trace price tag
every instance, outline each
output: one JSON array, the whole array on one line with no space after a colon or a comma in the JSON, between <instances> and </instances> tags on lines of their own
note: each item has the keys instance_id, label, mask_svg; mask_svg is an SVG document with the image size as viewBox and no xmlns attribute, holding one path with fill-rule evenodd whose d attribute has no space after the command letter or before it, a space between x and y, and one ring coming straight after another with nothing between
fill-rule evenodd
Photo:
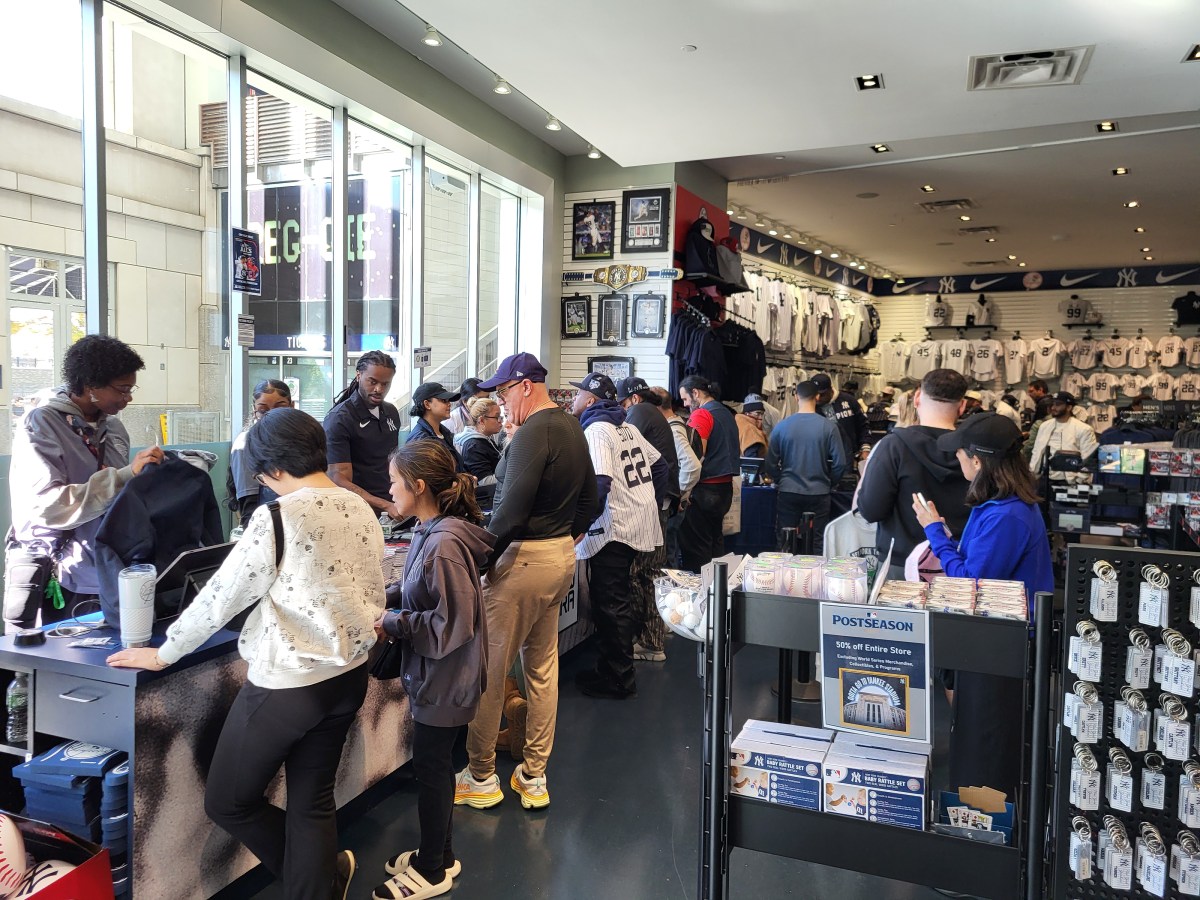
<instances>
[{"instance_id":1,"label":"price tag","mask_svg":"<svg viewBox=\"0 0 1200 900\"><path fill-rule=\"evenodd\" d=\"M1141 624L1162 627L1167 626L1167 605L1166 601L1167 589L1154 586L1147 582L1142 582L1140 589L1138 618Z\"/></svg>"},{"instance_id":2,"label":"price tag","mask_svg":"<svg viewBox=\"0 0 1200 900\"><path fill-rule=\"evenodd\" d=\"M1118 589L1117 583L1094 577L1092 580L1090 609L1093 617L1099 621L1116 622L1118 617Z\"/></svg>"},{"instance_id":3,"label":"price tag","mask_svg":"<svg viewBox=\"0 0 1200 900\"><path fill-rule=\"evenodd\" d=\"M1132 775L1120 773L1115 766L1110 764L1107 768L1108 783L1107 788L1107 798L1109 805L1124 812L1132 812L1134 789L1134 784Z\"/></svg>"},{"instance_id":4,"label":"price tag","mask_svg":"<svg viewBox=\"0 0 1200 900\"><path fill-rule=\"evenodd\" d=\"M1069 794L1071 804L1082 811L1093 811L1098 810L1102 793L1101 776L1098 771L1090 771L1083 769L1075 759L1072 763L1070 790Z\"/></svg>"},{"instance_id":5,"label":"price tag","mask_svg":"<svg viewBox=\"0 0 1200 900\"><path fill-rule=\"evenodd\" d=\"M1152 651L1148 649L1142 649L1131 645L1127 650L1125 674L1125 680L1131 687L1141 690L1149 689L1150 680L1154 657Z\"/></svg>"},{"instance_id":6,"label":"price tag","mask_svg":"<svg viewBox=\"0 0 1200 900\"><path fill-rule=\"evenodd\" d=\"M1166 777L1164 773L1143 768L1140 790L1140 798L1142 806L1147 808L1161 810L1165 809L1165 797Z\"/></svg>"}]
</instances>

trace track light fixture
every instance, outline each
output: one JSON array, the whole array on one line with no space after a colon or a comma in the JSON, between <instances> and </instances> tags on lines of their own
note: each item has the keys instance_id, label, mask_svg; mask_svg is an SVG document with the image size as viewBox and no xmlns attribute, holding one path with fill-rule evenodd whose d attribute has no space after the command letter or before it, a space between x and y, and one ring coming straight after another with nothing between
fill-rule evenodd
<instances>
[{"instance_id":1,"label":"track light fixture","mask_svg":"<svg viewBox=\"0 0 1200 900\"><path fill-rule=\"evenodd\" d=\"M442 46L443 41L438 31L431 25L427 25L425 34L422 39L422 43L431 47L437 47Z\"/></svg>"}]
</instances>

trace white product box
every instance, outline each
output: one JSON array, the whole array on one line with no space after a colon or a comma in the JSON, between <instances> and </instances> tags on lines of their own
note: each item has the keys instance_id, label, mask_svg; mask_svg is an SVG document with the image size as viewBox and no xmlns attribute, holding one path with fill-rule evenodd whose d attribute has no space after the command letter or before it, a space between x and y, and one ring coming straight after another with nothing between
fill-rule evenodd
<instances>
[{"instance_id":1,"label":"white product box","mask_svg":"<svg viewBox=\"0 0 1200 900\"><path fill-rule=\"evenodd\" d=\"M824 785L822 794L824 811L883 823L922 830L926 827L927 791L929 759L925 753L856 744L839 734L827 754L822 768Z\"/></svg>"},{"instance_id":2,"label":"white product box","mask_svg":"<svg viewBox=\"0 0 1200 900\"><path fill-rule=\"evenodd\" d=\"M731 744L730 788L733 793L783 805L815 810L820 810L822 775L821 766L829 746L829 741L812 741L794 737L789 742L761 740L753 731L744 730Z\"/></svg>"},{"instance_id":3,"label":"white product box","mask_svg":"<svg viewBox=\"0 0 1200 900\"><path fill-rule=\"evenodd\" d=\"M828 744L834 740L836 734L834 730L759 720L749 719L744 724L741 734L748 737L753 734L755 740L773 743L785 743L797 739Z\"/></svg>"},{"instance_id":4,"label":"white product box","mask_svg":"<svg viewBox=\"0 0 1200 900\"><path fill-rule=\"evenodd\" d=\"M865 734L853 732L838 731L834 733L833 742L836 748L851 754L875 750L883 750L891 752L912 754L928 758L932 752L932 744L925 742L906 740L879 735Z\"/></svg>"}]
</instances>

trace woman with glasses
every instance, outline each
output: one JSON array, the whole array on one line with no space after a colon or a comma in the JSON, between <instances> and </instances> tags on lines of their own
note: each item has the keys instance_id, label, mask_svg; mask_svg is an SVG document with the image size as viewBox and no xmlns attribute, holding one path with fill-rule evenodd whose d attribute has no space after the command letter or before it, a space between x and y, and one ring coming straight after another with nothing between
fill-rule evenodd
<instances>
[{"instance_id":1,"label":"woman with glasses","mask_svg":"<svg viewBox=\"0 0 1200 900\"><path fill-rule=\"evenodd\" d=\"M494 439L502 430L500 407L496 401L484 394L474 398L467 404L468 424L454 439L455 446L461 458L465 470L478 479L477 498L481 505L488 507L495 491L496 479L495 474L500 458L500 451Z\"/></svg>"},{"instance_id":2,"label":"woman with glasses","mask_svg":"<svg viewBox=\"0 0 1200 900\"><path fill-rule=\"evenodd\" d=\"M273 409L294 407L291 390L286 382L275 379L267 379L257 384L252 393L253 409L244 429L234 440L231 447L229 471L226 486L229 508L237 514L239 523L243 529L248 523L251 515L258 506L277 499L277 495L269 488L259 483L244 451L247 433L251 427Z\"/></svg>"},{"instance_id":3,"label":"woman with glasses","mask_svg":"<svg viewBox=\"0 0 1200 900\"><path fill-rule=\"evenodd\" d=\"M124 485L148 465L163 461L163 451L156 446L140 451L130 461L130 440L126 427L115 417L130 404L144 360L129 346L110 336L88 335L67 349L63 364L64 384L47 400L26 414L14 436L10 481L12 525L5 542L5 619L11 627L32 627L40 616L44 623L68 618L79 601L95 599L99 589L94 554L94 539L103 516ZM45 602L46 588L53 580L55 601Z\"/></svg>"}]
</instances>

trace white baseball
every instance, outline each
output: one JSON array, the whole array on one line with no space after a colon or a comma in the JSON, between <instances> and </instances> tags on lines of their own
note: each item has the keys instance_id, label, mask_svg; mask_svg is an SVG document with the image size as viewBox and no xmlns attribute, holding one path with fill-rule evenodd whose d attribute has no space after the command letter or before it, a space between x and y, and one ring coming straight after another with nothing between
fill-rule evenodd
<instances>
[{"instance_id":1,"label":"white baseball","mask_svg":"<svg viewBox=\"0 0 1200 900\"><path fill-rule=\"evenodd\" d=\"M7 815L0 815L0 891L11 891L19 885L28 868L25 847L23 837L15 821Z\"/></svg>"}]
</instances>

